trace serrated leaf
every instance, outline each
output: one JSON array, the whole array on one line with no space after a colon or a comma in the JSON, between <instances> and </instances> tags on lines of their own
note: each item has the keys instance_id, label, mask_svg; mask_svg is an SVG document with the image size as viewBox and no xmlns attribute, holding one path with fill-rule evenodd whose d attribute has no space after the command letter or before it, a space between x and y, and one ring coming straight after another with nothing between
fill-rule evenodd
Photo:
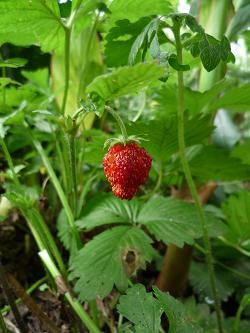
<instances>
[{"instance_id":1,"label":"serrated leaf","mask_svg":"<svg viewBox=\"0 0 250 333\"><path fill-rule=\"evenodd\" d=\"M155 254L155 251L151 245L151 239L140 229L136 227L126 226L119 226L103 232L90 241L81 249L73 260L71 267L71 278L78 278L75 289L79 295L80 300L90 300L98 296L102 298L108 295L115 285L119 290L126 290L128 283L128 277L136 272L137 269L145 266L146 262L150 262ZM126 262L127 254L131 254L133 261Z\"/></svg>"},{"instance_id":2,"label":"serrated leaf","mask_svg":"<svg viewBox=\"0 0 250 333\"><path fill-rule=\"evenodd\" d=\"M171 197L167 198L159 197L154 197L145 203L141 202L136 198L130 201L122 201L110 194L102 194L95 197L88 203L80 219L76 222L79 228L89 230L101 225L124 224L141 224L145 226L151 234L155 236L157 240L162 240L165 244L173 243L181 248L185 243L192 244L194 239L201 237L202 233L199 219L194 205L185 202ZM220 223L218 219L211 213L207 214L209 227L209 231L213 231L217 235L222 233L219 227Z\"/></svg>"},{"instance_id":3,"label":"serrated leaf","mask_svg":"<svg viewBox=\"0 0 250 333\"><path fill-rule=\"evenodd\" d=\"M5 194L6 198L11 202L14 207L19 208L28 209L32 207L35 204L39 197L36 189L26 186L23 185L17 186L13 184L9 184L7 187L7 190Z\"/></svg>"},{"instance_id":4,"label":"serrated leaf","mask_svg":"<svg viewBox=\"0 0 250 333\"><path fill-rule=\"evenodd\" d=\"M131 201L122 201L113 196L113 194L101 194L95 196L88 204L85 208L83 214L80 219L76 223L80 229L91 229L97 226L108 224L130 224L135 223L136 219L136 215L140 206L139 200L135 198Z\"/></svg>"},{"instance_id":5,"label":"serrated leaf","mask_svg":"<svg viewBox=\"0 0 250 333\"><path fill-rule=\"evenodd\" d=\"M151 43L153 34L157 37L158 24L158 19L154 19L150 22L149 22L137 37L132 45L128 60L129 64L131 65L135 63L136 58L139 51L143 46L146 41L146 49L142 50L146 53L147 45Z\"/></svg>"},{"instance_id":6,"label":"serrated leaf","mask_svg":"<svg viewBox=\"0 0 250 333\"><path fill-rule=\"evenodd\" d=\"M195 322L193 320L187 312L184 305L169 294L168 293L164 293L155 287L153 288L154 292L168 318L169 322L169 333L202 333L202 328Z\"/></svg>"},{"instance_id":7,"label":"serrated leaf","mask_svg":"<svg viewBox=\"0 0 250 333\"><path fill-rule=\"evenodd\" d=\"M1 21L0 22L0 44L8 42L17 45L24 46L33 44L40 45L44 51L50 51L58 47L62 44L64 33L63 25L62 25L58 3L56 0L20 0L16 1L10 0L5 0L0 2Z\"/></svg>"},{"instance_id":8,"label":"serrated leaf","mask_svg":"<svg viewBox=\"0 0 250 333\"><path fill-rule=\"evenodd\" d=\"M245 248L250 251L250 194L246 191L242 191L238 193L229 197L229 199L224 203L222 207L223 211L227 218L227 224L229 228L228 232L225 234L225 238L231 243Z\"/></svg>"},{"instance_id":9,"label":"serrated leaf","mask_svg":"<svg viewBox=\"0 0 250 333\"><path fill-rule=\"evenodd\" d=\"M110 20L114 22L125 18L130 20L130 22L133 22L144 16L157 15L166 15L173 11L173 8L170 1L166 0L167 1L157 0L146 0L148 1L140 0L113 0L109 8L112 14Z\"/></svg>"},{"instance_id":10,"label":"serrated leaf","mask_svg":"<svg viewBox=\"0 0 250 333\"><path fill-rule=\"evenodd\" d=\"M249 166L241 164L239 159L232 157L230 157L230 153L224 149L218 148L211 145L203 147L201 151L192 159L190 163L192 174L199 179L203 181L214 180L240 180L249 179L249 174L250 170ZM216 161L216 163L213 162Z\"/></svg>"},{"instance_id":11,"label":"serrated leaf","mask_svg":"<svg viewBox=\"0 0 250 333\"><path fill-rule=\"evenodd\" d=\"M0 60L0 67L16 68L23 67L28 61L27 59L19 58L12 58L8 59L5 60L1 59Z\"/></svg>"},{"instance_id":12,"label":"serrated leaf","mask_svg":"<svg viewBox=\"0 0 250 333\"><path fill-rule=\"evenodd\" d=\"M183 247L184 243L193 244L195 238L198 238L202 236L202 230L201 225L197 211L194 205L172 197L165 198L161 197L154 197L143 205L138 214L137 219L138 223L145 225L149 232L155 236L157 240L161 240L166 244L172 243L179 247ZM220 223L213 214L207 213L207 220L210 232L214 227ZM218 229L217 231L220 233L223 231Z\"/></svg>"},{"instance_id":13,"label":"serrated leaf","mask_svg":"<svg viewBox=\"0 0 250 333\"><path fill-rule=\"evenodd\" d=\"M238 111L250 111L250 93L249 95L250 88L250 84L246 84L239 87L235 87L231 89L230 89L222 96L217 100L213 103L213 108L216 109L223 108Z\"/></svg>"},{"instance_id":14,"label":"serrated leaf","mask_svg":"<svg viewBox=\"0 0 250 333\"><path fill-rule=\"evenodd\" d=\"M202 263L192 262L190 272L189 279L191 284L195 291L199 296L201 301L206 301L209 305L214 303L213 299L213 295L210 282L209 273L206 264ZM238 282L235 283L234 276L230 275L223 269L217 266L215 272L216 284L217 290L220 300L225 301L227 300L229 296L233 293Z\"/></svg>"},{"instance_id":15,"label":"serrated leaf","mask_svg":"<svg viewBox=\"0 0 250 333\"><path fill-rule=\"evenodd\" d=\"M144 28L149 24L150 18L146 18L144 17L134 23L130 23L128 19L117 21L115 26L111 28L105 38L106 42L105 47L105 55L106 61L108 66L113 67L124 66L128 64L128 60L132 45L138 37Z\"/></svg>"},{"instance_id":16,"label":"serrated leaf","mask_svg":"<svg viewBox=\"0 0 250 333\"><path fill-rule=\"evenodd\" d=\"M163 75L163 68L157 65L152 63L153 64L139 64L132 67L123 67L113 71L112 73L99 76L89 85L86 90L87 93L94 93L101 97L105 101L118 97L131 94L135 94L143 88L154 82L158 79Z\"/></svg>"},{"instance_id":17,"label":"serrated leaf","mask_svg":"<svg viewBox=\"0 0 250 333\"><path fill-rule=\"evenodd\" d=\"M162 309L159 301L153 297L151 293L147 293L145 288L142 284L138 284L128 289L127 294L120 297L118 306L117 307L121 315L122 315L132 322L135 326L136 332L141 333L159 333L160 325L160 320L162 312Z\"/></svg>"},{"instance_id":18,"label":"serrated leaf","mask_svg":"<svg viewBox=\"0 0 250 333\"><path fill-rule=\"evenodd\" d=\"M204 29L200 26L196 20L192 15L186 14L185 19L185 24L189 27L191 31L197 33L202 34L204 31Z\"/></svg>"},{"instance_id":19,"label":"serrated leaf","mask_svg":"<svg viewBox=\"0 0 250 333\"><path fill-rule=\"evenodd\" d=\"M66 249L69 250L71 246L72 237L71 230L71 229L69 225L67 217L64 210L62 209L58 216L57 220L57 224L58 236L60 240Z\"/></svg>"},{"instance_id":20,"label":"serrated leaf","mask_svg":"<svg viewBox=\"0 0 250 333\"><path fill-rule=\"evenodd\" d=\"M163 163L169 159L171 155L178 152L179 150L177 132L178 134L177 125L177 119L173 116L163 120L155 120L147 122L133 124L128 130L130 134L131 133L139 135L143 133L148 141L143 142L143 145L153 158L153 159L159 161L157 162ZM200 143L207 137L211 134L213 128L209 123L206 117L202 118L198 117L195 117L189 120L185 119L185 139L187 147Z\"/></svg>"},{"instance_id":21,"label":"serrated leaf","mask_svg":"<svg viewBox=\"0 0 250 333\"><path fill-rule=\"evenodd\" d=\"M209 72L216 68L220 61L220 55L219 50L216 46L212 45L208 45L208 46L202 49L200 56L202 63L205 69Z\"/></svg>"}]
</instances>

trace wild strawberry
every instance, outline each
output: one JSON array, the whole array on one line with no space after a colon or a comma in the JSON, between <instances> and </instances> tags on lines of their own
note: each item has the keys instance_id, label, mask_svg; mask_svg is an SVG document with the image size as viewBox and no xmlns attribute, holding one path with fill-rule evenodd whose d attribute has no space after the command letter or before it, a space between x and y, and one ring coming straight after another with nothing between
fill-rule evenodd
<instances>
[{"instance_id":1,"label":"wild strawberry","mask_svg":"<svg viewBox=\"0 0 250 333\"><path fill-rule=\"evenodd\" d=\"M104 171L107 178L112 187L113 193L118 197L122 199L132 199L136 193L139 187L145 183L148 177L151 166L152 159L145 149L141 147L137 144L133 142L129 142L125 144L123 143L118 143L112 146L104 157L103 161Z\"/></svg>"}]
</instances>

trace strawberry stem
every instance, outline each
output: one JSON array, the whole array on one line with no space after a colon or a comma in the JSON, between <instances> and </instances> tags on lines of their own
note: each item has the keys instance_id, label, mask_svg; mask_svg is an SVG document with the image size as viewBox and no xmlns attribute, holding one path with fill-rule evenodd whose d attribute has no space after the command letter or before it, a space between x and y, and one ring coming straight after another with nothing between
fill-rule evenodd
<instances>
[{"instance_id":1,"label":"strawberry stem","mask_svg":"<svg viewBox=\"0 0 250 333\"><path fill-rule=\"evenodd\" d=\"M123 140L122 140L124 144L126 144L128 140L128 136L126 128L123 121L122 120L117 111L116 113L111 107L107 106L105 106L105 109L114 117L118 124L120 128Z\"/></svg>"}]
</instances>

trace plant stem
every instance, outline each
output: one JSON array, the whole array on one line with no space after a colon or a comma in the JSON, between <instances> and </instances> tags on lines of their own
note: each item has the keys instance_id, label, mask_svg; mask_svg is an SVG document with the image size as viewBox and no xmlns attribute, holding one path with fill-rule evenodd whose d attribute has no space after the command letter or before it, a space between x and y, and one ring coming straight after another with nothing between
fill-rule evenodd
<instances>
[{"instance_id":1,"label":"plant stem","mask_svg":"<svg viewBox=\"0 0 250 333\"><path fill-rule=\"evenodd\" d=\"M26 290L27 295L28 294L31 294L42 284L47 281L47 276L44 277L37 281ZM10 306L5 306L2 310L1 308L0 314L4 314L9 312L11 310ZM19 298L15 300L15 302L17 305L21 303L21 299Z\"/></svg>"},{"instance_id":2,"label":"plant stem","mask_svg":"<svg viewBox=\"0 0 250 333\"><path fill-rule=\"evenodd\" d=\"M74 222L74 217L64 192L59 181L51 164L48 157L39 141L36 140L33 136L31 132L30 133L32 141L40 156L47 170L51 180L54 186L61 201L63 207L65 211L72 234L75 244L72 244L72 249L76 247L78 250L81 246L81 243L80 236ZM25 124L26 128L28 128L28 124Z\"/></svg>"},{"instance_id":3,"label":"plant stem","mask_svg":"<svg viewBox=\"0 0 250 333\"><path fill-rule=\"evenodd\" d=\"M7 147L3 138L0 137L0 144L3 150L5 157L5 158L12 173L12 177L15 184L15 185L20 186L20 183L18 179L14 168L14 163L13 165L12 159L10 155Z\"/></svg>"},{"instance_id":4,"label":"plant stem","mask_svg":"<svg viewBox=\"0 0 250 333\"><path fill-rule=\"evenodd\" d=\"M65 283L60 273L52 261L48 254L46 250L39 252L39 255L41 258L45 266L51 274L53 277L55 281L57 281L60 291L65 297L68 302L71 306L72 308L84 324L88 329L90 333L101 333L101 332L97 327L93 321L88 315L85 311L84 309L77 299L72 296Z\"/></svg>"},{"instance_id":5,"label":"plant stem","mask_svg":"<svg viewBox=\"0 0 250 333\"><path fill-rule=\"evenodd\" d=\"M6 102L6 91L5 86L4 84L2 89L3 97L3 104L7 103ZM6 77L6 68L4 67L2 67L2 76L5 77Z\"/></svg>"},{"instance_id":6,"label":"plant stem","mask_svg":"<svg viewBox=\"0 0 250 333\"><path fill-rule=\"evenodd\" d=\"M0 310L0 331L3 333L8 333L7 327L6 327L4 319L2 314Z\"/></svg>"},{"instance_id":7,"label":"plant stem","mask_svg":"<svg viewBox=\"0 0 250 333\"><path fill-rule=\"evenodd\" d=\"M241 315L244 310L250 303L250 294L245 294L242 299L239 307L237 311L233 327L233 333L238 333L239 331L239 327Z\"/></svg>"},{"instance_id":8,"label":"plant stem","mask_svg":"<svg viewBox=\"0 0 250 333\"><path fill-rule=\"evenodd\" d=\"M119 112L115 112L111 107L107 106L105 106L105 109L114 117L117 122L119 126L123 137L124 143L126 143L128 136L125 125L124 124L121 118L118 113Z\"/></svg>"},{"instance_id":9,"label":"plant stem","mask_svg":"<svg viewBox=\"0 0 250 333\"><path fill-rule=\"evenodd\" d=\"M195 204L202 228L203 232L203 238L205 246L206 252L206 257L208 268L212 292L213 295L216 313L218 330L221 333L223 333L222 319L219 299L216 286L214 269L213 265L211 244L210 242L205 214L194 182L186 155L184 120L185 103L184 96L184 85L183 72L178 71L178 103L179 101L178 110L178 132L179 152L182 165L186 180L193 200ZM180 17L176 16L173 19L173 31L175 39L176 45L177 56L179 64L182 64L182 46L181 42L180 35L181 22Z\"/></svg>"},{"instance_id":10,"label":"plant stem","mask_svg":"<svg viewBox=\"0 0 250 333\"><path fill-rule=\"evenodd\" d=\"M71 31L71 27L66 27L64 28L65 34L65 49L64 47L65 53L65 79L64 92L62 105L61 110L62 115L66 114L65 113L66 106L69 88L70 70L70 47Z\"/></svg>"}]
</instances>

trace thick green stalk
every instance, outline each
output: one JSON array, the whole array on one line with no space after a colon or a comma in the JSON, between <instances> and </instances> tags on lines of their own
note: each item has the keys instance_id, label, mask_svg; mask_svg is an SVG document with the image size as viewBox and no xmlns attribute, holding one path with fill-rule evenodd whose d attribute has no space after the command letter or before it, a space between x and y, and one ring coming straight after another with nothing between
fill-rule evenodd
<instances>
[{"instance_id":1,"label":"thick green stalk","mask_svg":"<svg viewBox=\"0 0 250 333\"><path fill-rule=\"evenodd\" d=\"M51 259L48 254L47 251L41 251L39 254L45 266L51 274L53 277L55 281L57 281L60 292L64 295L66 299L80 319L87 328L90 333L102 333L85 311L83 307L76 298L74 298L68 289L60 273L56 267L51 260Z\"/></svg>"},{"instance_id":2,"label":"thick green stalk","mask_svg":"<svg viewBox=\"0 0 250 333\"><path fill-rule=\"evenodd\" d=\"M216 287L215 276L213 264L211 244L210 242L205 214L193 179L188 161L186 155L185 137L184 118L185 104L184 95L184 85L183 72L179 71L178 72L178 132L179 152L182 165L185 176L191 195L196 207L200 220L203 232L203 238L205 246L206 252L206 258L208 267L209 275L211 286L215 307L217 319L218 331L221 333L223 333L222 318L221 316L220 303ZM173 19L173 31L175 39L176 45L177 56L179 64L182 64L182 46L180 36L180 32L181 22L180 17L176 16Z\"/></svg>"}]
</instances>

